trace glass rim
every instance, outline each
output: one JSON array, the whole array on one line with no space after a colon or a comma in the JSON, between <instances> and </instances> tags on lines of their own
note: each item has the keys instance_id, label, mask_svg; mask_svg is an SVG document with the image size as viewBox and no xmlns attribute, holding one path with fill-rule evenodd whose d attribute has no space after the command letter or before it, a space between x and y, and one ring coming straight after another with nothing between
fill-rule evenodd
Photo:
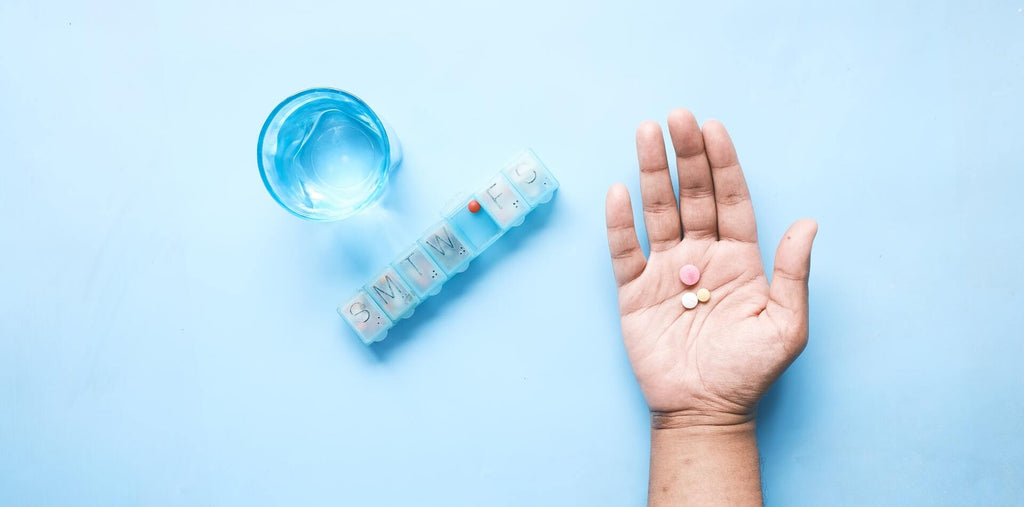
<instances>
[{"instance_id":1,"label":"glass rim","mask_svg":"<svg viewBox=\"0 0 1024 507\"><path fill-rule=\"evenodd\" d=\"M262 127L259 135L257 149L257 162L262 182L270 195L280 206L290 213L302 219L313 221L334 221L346 218L360 211L377 200L383 191L383 186L379 188L363 203L341 216L315 216L306 214L294 209L284 201L275 189L268 178L263 156L264 146L267 142L266 135L270 127L279 117L283 109L304 96L319 93L330 95L339 95L352 100L367 111L374 124L378 129L383 140L383 154L384 178L387 179L390 171L391 142L387 130L379 116L366 102L357 96L344 90L327 87L318 87L300 91L289 96L278 103L269 114Z\"/></svg>"}]
</instances>

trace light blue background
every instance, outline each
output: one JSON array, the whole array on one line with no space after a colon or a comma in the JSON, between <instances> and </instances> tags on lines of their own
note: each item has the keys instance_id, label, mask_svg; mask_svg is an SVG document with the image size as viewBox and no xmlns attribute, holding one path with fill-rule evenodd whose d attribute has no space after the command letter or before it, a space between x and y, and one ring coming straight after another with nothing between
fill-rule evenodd
<instances>
[{"instance_id":1,"label":"light blue background","mask_svg":"<svg viewBox=\"0 0 1024 507\"><path fill-rule=\"evenodd\" d=\"M647 415L620 342L603 226L604 190L618 180L637 190L632 129L681 105L728 125L747 171L767 263L785 227L804 215L821 222L813 260L810 345L762 404L759 433L766 497L769 505L1018 505L1024 502L1024 312L1022 302L1024 227L1024 0L885 2L668 2L639 5L530 1L490 7L477 2L50 2L3 0L0 11L0 505L641 505L647 492ZM306 223L287 214L264 191L255 165L256 138L265 116L284 96L315 85L345 88L360 95L389 120L405 143L406 159L380 209L342 224ZM521 147L532 145L563 183L559 194L373 349L360 344L333 311L336 303L432 221L450 196L478 183Z\"/></svg>"}]
</instances>

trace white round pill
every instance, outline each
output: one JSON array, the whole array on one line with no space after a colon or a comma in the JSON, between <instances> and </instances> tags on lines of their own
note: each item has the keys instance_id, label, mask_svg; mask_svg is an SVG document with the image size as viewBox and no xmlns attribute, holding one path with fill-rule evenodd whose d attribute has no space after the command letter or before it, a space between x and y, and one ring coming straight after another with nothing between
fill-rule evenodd
<instances>
[{"instance_id":1,"label":"white round pill","mask_svg":"<svg viewBox=\"0 0 1024 507\"><path fill-rule=\"evenodd\" d=\"M692 292L684 292L681 297L681 302L683 306L687 309L692 309L696 307L698 303L698 298L696 294Z\"/></svg>"}]
</instances>

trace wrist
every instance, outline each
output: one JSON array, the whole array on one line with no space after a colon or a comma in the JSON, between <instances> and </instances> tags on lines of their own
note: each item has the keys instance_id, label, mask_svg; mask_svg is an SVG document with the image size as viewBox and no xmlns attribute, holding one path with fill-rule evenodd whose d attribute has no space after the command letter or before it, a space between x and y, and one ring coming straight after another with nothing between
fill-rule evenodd
<instances>
[{"instance_id":1,"label":"wrist","mask_svg":"<svg viewBox=\"0 0 1024 507\"><path fill-rule=\"evenodd\" d=\"M761 506L760 474L754 417L695 417L691 415L652 413L651 448L651 474L649 488L649 505L704 505Z\"/></svg>"},{"instance_id":2,"label":"wrist","mask_svg":"<svg viewBox=\"0 0 1024 507\"><path fill-rule=\"evenodd\" d=\"M684 425L679 425L677 421L663 421L655 422L656 418L652 415L651 437L653 442L670 442L688 443L692 445L700 445L709 444L728 446L730 442L743 441L756 441L756 420L750 419L739 422L725 424L717 422L710 424L693 424L691 420Z\"/></svg>"},{"instance_id":3,"label":"wrist","mask_svg":"<svg viewBox=\"0 0 1024 507\"><path fill-rule=\"evenodd\" d=\"M687 430L697 433L732 432L745 429L753 429L755 424L754 413L739 413L711 412L688 410L678 411L651 411L651 431L670 430Z\"/></svg>"}]
</instances>

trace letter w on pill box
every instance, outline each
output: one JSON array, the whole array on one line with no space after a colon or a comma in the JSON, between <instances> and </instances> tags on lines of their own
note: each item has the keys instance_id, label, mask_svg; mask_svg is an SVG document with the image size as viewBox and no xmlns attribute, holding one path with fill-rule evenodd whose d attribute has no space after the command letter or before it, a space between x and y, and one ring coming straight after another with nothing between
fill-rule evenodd
<instances>
[{"instance_id":1,"label":"letter w on pill box","mask_svg":"<svg viewBox=\"0 0 1024 507\"><path fill-rule=\"evenodd\" d=\"M526 149L521 152L469 197L458 199L454 207L443 214L443 218L431 227L412 245L402 250L396 258L350 298L338 307L338 311L365 344L383 340L388 330L400 320L411 315L418 304L440 291L444 282L466 269L471 260L479 255L512 227L520 225L532 210L552 199L559 183L532 150Z\"/></svg>"}]
</instances>

